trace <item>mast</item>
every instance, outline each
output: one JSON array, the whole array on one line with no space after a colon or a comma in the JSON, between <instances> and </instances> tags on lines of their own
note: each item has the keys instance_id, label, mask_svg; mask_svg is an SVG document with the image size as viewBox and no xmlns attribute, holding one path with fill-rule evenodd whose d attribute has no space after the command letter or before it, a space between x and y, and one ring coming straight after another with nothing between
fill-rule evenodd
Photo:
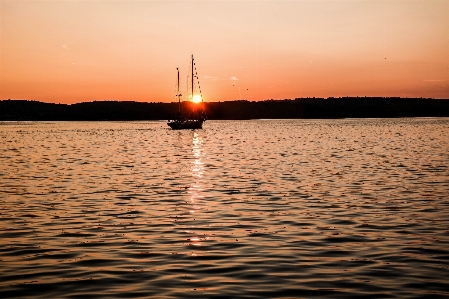
<instances>
[{"instance_id":1,"label":"mast","mask_svg":"<svg viewBox=\"0 0 449 299\"><path fill-rule=\"evenodd\" d=\"M179 69L177 68L176 67L177 71L177 89L178 105L178 111L180 117L181 115L181 108L180 99L181 95L179 91Z\"/></svg>"},{"instance_id":2,"label":"mast","mask_svg":"<svg viewBox=\"0 0 449 299\"><path fill-rule=\"evenodd\" d=\"M193 71L194 67L194 62L193 53L191 57L192 58L192 62L191 62L192 64L191 69L192 67L191 74L191 83L192 93L191 91L192 100L193 102L194 90L194 77L193 79L194 73Z\"/></svg>"}]
</instances>

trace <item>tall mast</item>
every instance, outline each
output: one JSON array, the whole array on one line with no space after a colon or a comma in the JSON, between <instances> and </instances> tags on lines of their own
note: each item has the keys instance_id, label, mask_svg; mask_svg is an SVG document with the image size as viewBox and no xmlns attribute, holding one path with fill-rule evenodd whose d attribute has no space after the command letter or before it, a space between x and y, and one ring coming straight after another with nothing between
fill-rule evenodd
<instances>
[{"instance_id":1,"label":"tall mast","mask_svg":"<svg viewBox=\"0 0 449 299\"><path fill-rule=\"evenodd\" d=\"M192 98L192 102L193 100L194 92L193 88L194 90L194 81L193 77L194 71L193 73L194 66L194 62L193 53L191 57L192 58L192 62L191 62L192 64L191 69L192 67L191 74L191 84L192 92L191 91Z\"/></svg>"}]
</instances>

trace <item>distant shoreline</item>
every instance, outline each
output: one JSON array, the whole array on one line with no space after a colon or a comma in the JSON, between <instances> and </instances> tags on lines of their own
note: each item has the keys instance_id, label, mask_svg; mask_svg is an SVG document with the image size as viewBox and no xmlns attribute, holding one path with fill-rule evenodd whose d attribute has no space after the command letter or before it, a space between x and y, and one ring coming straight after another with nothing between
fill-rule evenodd
<instances>
[{"instance_id":1,"label":"distant shoreline","mask_svg":"<svg viewBox=\"0 0 449 299\"><path fill-rule=\"evenodd\" d=\"M280 100L250 101L243 100L218 102L203 102L209 119L220 120L280 119L331 119L354 118L388 118L411 117L449 117L449 99L381 97L350 97L334 98L301 98ZM57 104L26 100L1 100L0 105L0 121L103 121L158 120L166 120L175 116L178 110L177 103L153 103L126 101L98 101L73 104ZM183 109L187 109L189 102L183 102Z\"/></svg>"}]
</instances>

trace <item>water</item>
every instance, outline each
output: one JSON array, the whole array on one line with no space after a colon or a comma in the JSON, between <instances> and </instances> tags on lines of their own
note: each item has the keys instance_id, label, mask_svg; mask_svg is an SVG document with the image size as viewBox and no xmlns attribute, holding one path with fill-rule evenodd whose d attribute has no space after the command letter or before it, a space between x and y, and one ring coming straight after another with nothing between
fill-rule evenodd
<instances>
[{"instance_id":1,"label":"water","mask_svg":"<svg viewBox=\"0 0 449 299\"><path fill-rule=\"evenodd\" d=\"M248 121L208 121L202 131L172 131L162 122L13 122L0 124L0 297L83 298L101 297L240 298L324 297L329 298L449 298L449 118L428 119L270 120Z\"/></svg>"}]
</instances>

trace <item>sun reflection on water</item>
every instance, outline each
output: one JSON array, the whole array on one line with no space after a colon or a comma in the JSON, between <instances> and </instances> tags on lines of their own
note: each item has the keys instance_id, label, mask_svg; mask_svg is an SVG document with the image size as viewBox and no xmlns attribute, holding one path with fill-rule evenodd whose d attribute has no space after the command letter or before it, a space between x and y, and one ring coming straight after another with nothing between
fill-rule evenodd
<instances>
[{"instance_id":1,"label":"sun reflection on water","mask_svg":"<svg viewBox=\"0 0 449 299\"><path fill-rule=\"evenodd\" d=\"M190 171L191 176L193 180L191 185L188 190L190 202L192 205L189 211L192 216L197 211L201 209L201 202L198 201L203 198L202 194L202 186L204 170L202 159L203 155L203 141L199 133L194 132L192 143L192 150L193 160L191 164ZM191 246L201 246L202 242L205 239L195 234L194 232L189 240ZM192 254L197 255L193 251ZM195 227L193 224L191 227Z\"/></svg>"},{"instance_id":2,"label":"sun reflection on water","mask_svg":"<svg viewBox=\"0 0 449 299\"><path fill-rule=\"evenodd\" d=\"M202 181L204 170L202 159L203 153L203 146L202 148L203 140L197 132L194 132L192 143L192 153L194 159L191 166L191 175L194 181L189 189L190 199L191 203L196 203L198 199L202 197L201 195L202 185ZM194 205L194 210L196 209Z\"/></svg>"}]
</instances>

